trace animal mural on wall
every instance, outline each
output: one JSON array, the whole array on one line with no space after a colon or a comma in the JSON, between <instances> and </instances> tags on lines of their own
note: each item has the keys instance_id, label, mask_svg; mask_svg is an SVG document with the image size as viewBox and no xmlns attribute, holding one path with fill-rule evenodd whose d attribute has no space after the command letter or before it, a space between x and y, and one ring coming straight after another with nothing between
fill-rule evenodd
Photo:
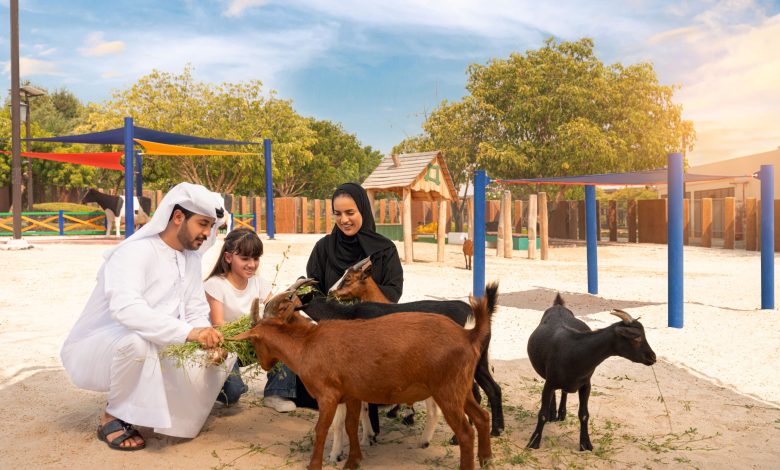
<instances>
[{"instance_id":1,"label":"animal mural on wall","mask_svg":"<svg viewBox=\"0 0 780 470\"><path fill-rule=\"evenodd\" d=\"M109 236L112 227L116 227L116 236L120 237L120 227L125 215L125 198L121 196L117 196L103 193L94 189L89 189L82 199L80 203L85 204L90 202L95 203L105 211L106 217L106 236ZM134 222L136 229L149 221L149 214L151 211L151 198L141 196L141 197L134 197Z\"/></svg>"}]
</instances>

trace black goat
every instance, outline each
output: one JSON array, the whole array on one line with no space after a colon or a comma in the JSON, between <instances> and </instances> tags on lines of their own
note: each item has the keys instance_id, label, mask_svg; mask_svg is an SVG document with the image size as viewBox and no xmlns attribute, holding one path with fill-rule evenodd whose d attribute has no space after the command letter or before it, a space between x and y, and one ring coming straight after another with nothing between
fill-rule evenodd
<instances>
[{"instance_id":1,"label":"black goat","mask_svg":"<svg viewBox=\"0 0 780 470\"><path fill-rule=\"evenodd\" d=\"M557 294L553 306L545 311L539 325L530 336L527 348L530 361L537 373L545 379L537 425L527 446L536 449L540 446L544 424L548 421L561 421L565 419L567 393L579 392L580 450L592 450L588 429L588 403L591 387L591 378L597 366L610 356L620 356L635 362L650 365L656 363L656 356L646 339L643 325L621 309L610 312L623 320L600 330L593 331L582 321L576 318ZM555 392L558 388L562 390L560 404L556 415L556 403Z\"/></svg>"},{"instance_id":2,"label":"black goat","mask_svg":"<svg viewBox=\"0 0 780 470\"><path fill-rule=\"evenodd\" d=\"M392 313L407 312L420 312L444 315L463 327L472 314L471 306L462 301L449 300L441 301L427 300L396 304L372 302L362 302L350 304L343 304L320 297L313 297L302 309L310 317L316 321L340 319L369 319L381 317ZM502 392L500 387L493 378L488 361L488 351L490 340L490 334L482 345L482 349L475 372L475 378L476 384L473 388L473 393L478 402L480 401L479 391L477 385L482 388L487 396L491 407L491 435L498 436L504 431L503 409L501 399ZM372 424L377 432L375 424L376 417L372 415Z\"/></svg>"}]
</instances>

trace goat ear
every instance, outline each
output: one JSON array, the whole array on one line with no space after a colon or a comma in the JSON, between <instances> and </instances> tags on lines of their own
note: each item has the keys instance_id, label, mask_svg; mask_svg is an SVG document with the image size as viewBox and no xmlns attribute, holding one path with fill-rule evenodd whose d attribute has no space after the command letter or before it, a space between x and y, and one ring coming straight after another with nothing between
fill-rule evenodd
<instances>
[{"instance_id":1,"label":"goat ear","mask_svg":"<svg viewBox=\"0 0 780 470\"><path fill-rule=\"evenodd\" d=\"M233 341L250 340L253 338L257 338L258 334L252 330L249 330L234 336L227 338L224 339L227 341Z\"/></svg>"},{"instance_id":2,"label":"goat ear","mask_svg":"<svg viewBox=\"0 0 780 470\"><path fill-rule=\"evenodd\" d=\"M636 328L621 326L617 326L615 329L616 334L620 336L624 337L628 339L635 339L641 337L641 332Z\"/></svg>"}]
</instances>

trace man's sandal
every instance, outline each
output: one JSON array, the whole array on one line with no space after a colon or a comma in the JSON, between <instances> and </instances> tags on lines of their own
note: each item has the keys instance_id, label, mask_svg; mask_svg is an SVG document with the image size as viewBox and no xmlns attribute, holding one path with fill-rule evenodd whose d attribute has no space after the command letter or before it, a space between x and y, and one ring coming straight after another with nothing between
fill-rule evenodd
<instances>
[{"instance_id":1,"label":"man's sandal","mask_svg":"<svg viewBox=\"0 0 780 470\"><path fill-rule=\"evenodd\" d=\"M106 443L111 449L123 451L135 451L143 449L146 447L145 441L143 444L130 446L123 446L120 444L133 437L140 436L140 433L131 425L119 419L115 419L101 426L99 425L97 429L97 435L98 439ZM110 441L108 441L107 436L117 432L124 431L122 434Z\"/></svg>"}]
</instances>

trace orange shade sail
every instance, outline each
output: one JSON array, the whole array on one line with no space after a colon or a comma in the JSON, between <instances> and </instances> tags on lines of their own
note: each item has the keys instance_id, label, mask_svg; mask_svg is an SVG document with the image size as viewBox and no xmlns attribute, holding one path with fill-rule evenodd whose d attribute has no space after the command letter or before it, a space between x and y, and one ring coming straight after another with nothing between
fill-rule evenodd
<instances>
[{"instance_id":1,"label":"orange shade sail","mask_svg":"<svg viewBox=\"0 0 780 470\"><path fill-rule=\"evenodd\" d=\"M207 149L165 144L137 139L133 140L143 147L146 154L151 155L180 156L230 156L253 155L257 155L257 153L253 153L230 151L213 150Z\"/></svg>"}]
</instances>

